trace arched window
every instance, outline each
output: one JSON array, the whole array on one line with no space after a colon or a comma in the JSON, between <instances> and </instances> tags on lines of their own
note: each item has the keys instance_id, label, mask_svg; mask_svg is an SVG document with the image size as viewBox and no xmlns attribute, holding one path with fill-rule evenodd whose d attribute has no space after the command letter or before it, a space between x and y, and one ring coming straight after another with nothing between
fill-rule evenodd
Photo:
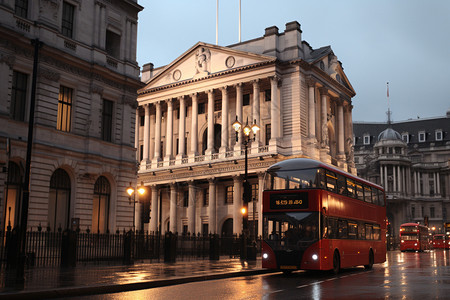
<instances>
[{"instance_id":1,"label":"arched window","mask_svg":"<svg viewBox=\"0 0 450 300\"><path fill-rule=\"evenodd\" d=\"M110 199L111 189L109 181L103 176L100 176L97 180L94 187L93 209L92 220L92 229L94 233L105 233L109 232L109 223L110 203Z\"/></svg>"},{"instance_id":2,"label":"arched window","mask_svg":"<svg viewBox=\"0 0 450 300\"><path fill-rule=\"evenodd\" d=\"M215 153L218 153L221 146L221 124L214 124L214 147ZM208 137L208 128L206 128L203 135L202 146L202 154L204 155L207 149Z\"/></svg>"},{"instance_id":3,"label":"arched window","mask_svg":"<svg viewBox=\"0 0 450 300\"><path fill-rule=\"evenodd\" d=\"M59 228L64 229L62 230L69 228L70 200L70 196L71 188L70 178L67 173L67 172L62 169L57 169L52 175L50 181L49 205L48 214L48 220L49 226L51 230L55 231Z\"/></svg>"},{"instance_id":4,"label":"arched window","mask_svg":"<svg viewBox=\"0 0 450 300\"><path fill-rule=\"evenodd\" d=\"M19 165L14 162L9 161L8 165L8 169L6 187L6 204L4 208L4 217L3 224L5 224L5 229L6 231L10 225L10 229L14 228L15 225L18 224L20 212L19 213L20 204L19 206L21 192L22 176L21 171Z\"/></svg>"}]
</instances>

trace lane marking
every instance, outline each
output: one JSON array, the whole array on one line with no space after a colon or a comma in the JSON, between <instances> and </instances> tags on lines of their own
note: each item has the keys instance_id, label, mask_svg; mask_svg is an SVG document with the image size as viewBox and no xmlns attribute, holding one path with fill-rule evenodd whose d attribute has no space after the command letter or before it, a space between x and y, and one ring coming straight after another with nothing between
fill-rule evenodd
<instances>
[{"instance_id":1,"label":"lane marking","mask_svg":"<svg viewBox=\"0 0 450 300\"><path fill-rule=\"evenodd\" d=\"M356 274L351 274L337 277L331 278L325 280L319 281L304 285L298 286L295 288L299 289L312 286L312 285L319 284L329 281L333 281L334 280L348 277L357 275L360 273L354 273Z\"/></svg>"}]
</instances>

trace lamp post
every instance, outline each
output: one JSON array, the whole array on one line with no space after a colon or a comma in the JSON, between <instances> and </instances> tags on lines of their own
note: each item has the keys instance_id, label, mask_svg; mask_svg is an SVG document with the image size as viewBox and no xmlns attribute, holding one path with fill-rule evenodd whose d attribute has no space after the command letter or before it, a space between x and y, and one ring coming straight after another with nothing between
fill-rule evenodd
<instances>
[{"instance_id":1,"label":"lamp post","mask_svg":"<svg viewBox=\"0 0 450 300\"><path fill-rule=\"evenodd\" d=\"M245 167L243 187L244 190L243 195L243 206L241 210L243 217L243 230L242 234L244 239L249 235L248 224L248 204L251 200L251 186L248 180L248 145L250 141L250 135L253 131L253 142L255 139L256 135L260 129L255 120L251 128L248 123L248 117L246 124L242 129L242 123L240 123L236 115L236 119L232 126L236 133L236 142L239 141L238 137L241 130L243 131L244 137L243 141L245 156ZM245 256L247 259L247 252ZM248 245L244 245L245 248ZM252 221L255 222L255 220Z\"/></svg>"},{"instance_id":2,"label":"lamp post","mask_svg":"<svg viewBox=\"0 0 450 300\"><path fill-rule=\"evenodd\" d=\"M126 191L128 191L127 192L129 196L129 205L133 201L133 231L135 231L135 211L136 199L136 195L135 190L130 181L130 184ZM146 190L142 182L139 188L137 188L137 192L141 195L144 195ZM133 195L133 199L132 198Z\"/></svg>"}]
</instances>

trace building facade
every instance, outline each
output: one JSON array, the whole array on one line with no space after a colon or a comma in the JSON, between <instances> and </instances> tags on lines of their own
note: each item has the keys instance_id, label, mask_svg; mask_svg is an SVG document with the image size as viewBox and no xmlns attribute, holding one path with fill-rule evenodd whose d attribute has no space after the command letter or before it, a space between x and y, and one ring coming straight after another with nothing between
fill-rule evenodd
<instances>
[{"instance_id":1,"label":"building facade","mask_svg":"<svg viewBox=\"0 0 450 300\"><path fill-rule=\"evenodd\" d=\"M29 110L34 109L34 133L31 158L28 227L35 231L38 226L51 231L78 228L101 233L131 228L133 224L133 207L125 191L130 182L135 183L136 170L134 140L135 110L137 106L136 92L142 85L139 79L139 69L136 58L137 17L142 8L135 0L112 1L48 0L33 1L23 0L0 0L0 168L0 198L1 228L16 227L20 217L28 138ZM33 74L36 74L35 106L30 108ZM40 42L37 68L33 68L35 49L31 42Z\"/></svg>"},{"instance_id":2,"label":"building facade","mask_svg":"<svg viewBox=\"0 0 450 300\"><path fill-rule=\"evenodd\" d=\"M152 64L144 65L142 76L147 85L138 92L137 129L136 142L140 164L137 180L150 188L149 198L143 206L144 215L150 214L150 221L143 228L153 231L187 233L217 233L221 236L242 233L242 219L241 212L245 161L246 137L241 133L237 134L231 125L236 120L243 124L257 124L260 129L248 143L248 177L252 190L252 201L249 205L249 228L261 235L261 198L266 168L278 161L294 157L308 157L323 161L355 174L352 147L352 98L355 93L344 72L341 64L329 46L315 49L302 39L300 24L294 21L286 24L286 30L280 34L277 27L267 28L263 37L225 47L199 42L167 66L154 69Z\"/></svg>"},{"instance_id":3,"label":"building facade","mask_svg":"<svg viewBox=\"0 0 450 300\"><path fill-rule=\"evenodd\" d=\"M450 222L450 159L450 110L446 116L423 119L413 119L405 121L382 123L372 123L354 122L355 146L354 155L358 175L384 187L387 195L387 215L390 226L390 235L398 237L399 228L402 223L415 222L426 224L436 232L443 232L443 222Z\"/></svg>"}]
</instances>

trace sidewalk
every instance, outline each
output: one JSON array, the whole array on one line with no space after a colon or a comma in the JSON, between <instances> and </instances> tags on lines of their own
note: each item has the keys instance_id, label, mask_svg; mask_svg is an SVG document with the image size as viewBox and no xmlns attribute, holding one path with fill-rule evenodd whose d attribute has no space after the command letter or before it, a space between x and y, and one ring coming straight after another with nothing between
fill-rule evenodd
<instances>
[{"instance_id":1,"label":"sidewalk","mask_svg":"<svg viewBox=\"0 0 450 300\"><path fill-rule=\"evenodd\" d=\"M23 288L18 287L10 288L0 287L0 299L43 299L108 293L141 289L208 280L241 276L261 274L272 272L261 268L261 260L247 262L225 257L218 261L202 260L181 261L174 263L152 263L144 261L137 261L133 266L96 264L79 265L74 268L32 268L25 271L25 283ZM6 274L1 274L3 280Z\"/></svg>"}]
</instances>

